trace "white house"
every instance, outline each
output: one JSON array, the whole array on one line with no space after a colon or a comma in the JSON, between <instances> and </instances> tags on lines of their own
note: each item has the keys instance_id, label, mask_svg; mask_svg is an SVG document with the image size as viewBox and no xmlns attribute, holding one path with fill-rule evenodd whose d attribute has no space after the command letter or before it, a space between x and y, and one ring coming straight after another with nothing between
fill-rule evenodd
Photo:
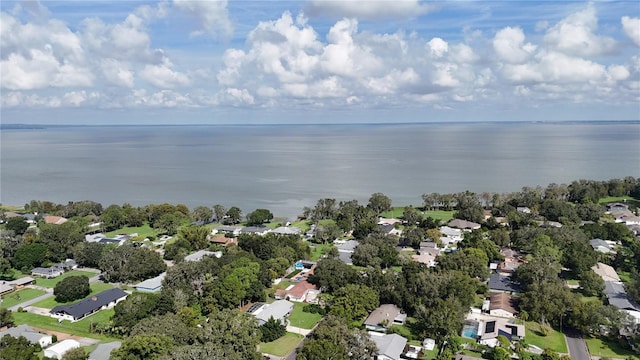
<instances>
[{"instance_id":1,"label":"white house","mask_svg":"<svg viewBox=\"0 0 640 360\"><path fill-rule=\"evenodd\" d=\"M60 342L44 350L44 356L49 358L62 359L65 353L73 349L81 347L79 341L68 339Z\"/></svg>"}]
</instances>

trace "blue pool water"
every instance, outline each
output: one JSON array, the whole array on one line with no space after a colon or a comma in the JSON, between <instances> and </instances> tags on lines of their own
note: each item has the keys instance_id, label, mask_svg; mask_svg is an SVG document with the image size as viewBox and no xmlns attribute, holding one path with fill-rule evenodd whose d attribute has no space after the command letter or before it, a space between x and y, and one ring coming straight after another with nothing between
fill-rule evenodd
<instances>
[{"instance_id":1,"label":"blue pool water","mask_svg":"<svg viewBox=\"0 0 640 360\"><path fill-rule=\"evenodd\" d=\"M478 323L476 322L466 322L463 327L462 332L462 336L467 338L471 338L473 339L477 338L478 332Z\"/></svg>"}]
</instances>

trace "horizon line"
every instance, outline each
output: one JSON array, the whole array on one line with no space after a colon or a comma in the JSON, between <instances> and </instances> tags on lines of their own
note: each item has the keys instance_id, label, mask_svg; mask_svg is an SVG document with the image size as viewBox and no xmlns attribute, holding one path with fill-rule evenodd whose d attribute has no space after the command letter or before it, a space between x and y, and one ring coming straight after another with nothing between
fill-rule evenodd
<instances>
[{"instance_id":1,"label":"horizon line","mask_svg":"<svg viewBox=\"0 0 640 360\"><path fill-rule=\"evenodd\" d=\"M330 122L324 123L320 122L306 123L163 123L159 124L147 123L113 124L106 123L92 124L57 124L35 123L0 123L0 128L9 127L103 127L123 127L146 126L150 127L155 126L306 126L329 125L335 126L342 125L436 125L447 124L542 124L577 123L640 123L640 119L629 119L625 120L488 120L482 121L464 120L442 121L395 122Z\"/></svg>"}]
</instances>

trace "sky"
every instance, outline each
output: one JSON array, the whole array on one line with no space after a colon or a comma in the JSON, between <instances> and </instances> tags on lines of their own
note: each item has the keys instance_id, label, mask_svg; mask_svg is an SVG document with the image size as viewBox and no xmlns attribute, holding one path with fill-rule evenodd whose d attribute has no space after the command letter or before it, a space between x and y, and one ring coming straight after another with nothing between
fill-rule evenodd
<instances>
[{"instance_id":1,"label":"sky","mask_svg":"<svg viewBox=\"0 0 640 360\"><path fill-rule=\"evenodd\" d=\"M71 124L277 124L386 122L623 120L640 120L640 1L453 1L387 0L209 1L174 0L156 1L18 1L2 0L0 19L0 121L6 123Z\"/></svg>"}]
</instances>

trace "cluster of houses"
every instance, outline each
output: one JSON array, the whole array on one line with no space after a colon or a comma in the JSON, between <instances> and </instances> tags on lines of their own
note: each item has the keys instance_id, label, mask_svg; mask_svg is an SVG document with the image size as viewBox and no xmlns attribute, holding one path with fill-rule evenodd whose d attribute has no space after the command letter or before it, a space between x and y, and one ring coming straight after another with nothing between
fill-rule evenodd
<instances>
[{"instance_id":1,"label":"cluster of houses","mask_svg":"<svg viewBox=\"0 0 640 360\"><path fill-rule=\"evenodd\" d=\"M29 343L40 346L44 351L43 355L47 358L56 359L62 359L66 353L81 346L79 341L72 339L67 339L54 343L53 335L39 332L27 325L19 325L19 326L8 328L0 332L0 339L5 336L9 336L17 338L22 337L26 338ZM120 347L121 342L114 341L109 343L99 344L89 355L88 360L108 360L110 355L111 351Z\"/></svg>"}]
</instances>

